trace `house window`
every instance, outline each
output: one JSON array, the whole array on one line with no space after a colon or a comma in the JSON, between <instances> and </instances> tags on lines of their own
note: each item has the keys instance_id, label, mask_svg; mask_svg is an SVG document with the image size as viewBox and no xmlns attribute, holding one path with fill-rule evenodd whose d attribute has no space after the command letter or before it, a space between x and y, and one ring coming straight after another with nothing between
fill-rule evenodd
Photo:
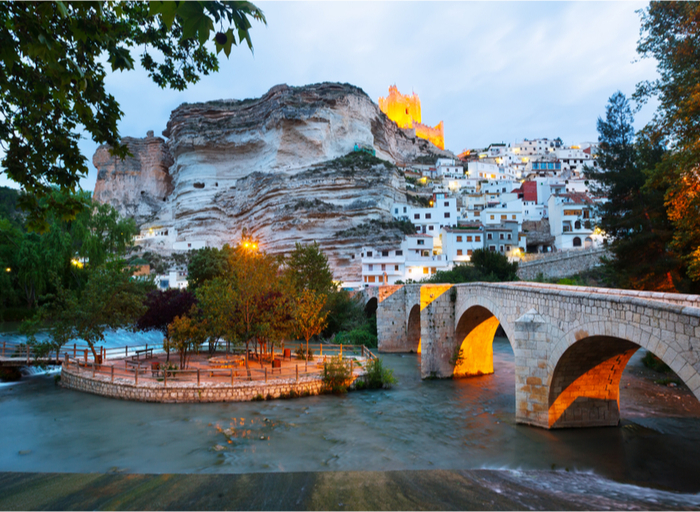
<instances>
[{"instance_id":1,"label":"house window","mask_svg":"<svg viewBox=\"0 0 700 512\"><path fill-rule=\"evenodd\" d=\"M368 282L370 283L374 283L375 281L375 276L367 276Z\"/></svg>"},{"instance_id":2,"label":"house window","mask_svg":"<svg viewBox=\"0 0 700 512\"><path fill-rule=\"evenodd\" d=\"M501 220L507 220L507 215L501 215Z\"/></svg>"},{"instance_id":3,"label":"house window","mask_svg":"<svg viewBox=\"0 0 700 512\"><path fill-rule=\"evenodd\" d=\"M401 256L403 255L403 251L401 250L396 250L395 253L396 256Z\"/></svg>"},{"instance_id":4,"label":"house window","mask_svg":"<svg viewBox=\"0 0 700 512\"><path fill-rule=\"evenodd\" d=\"M425 244L425 240L421 239L420 239L418 240L417 241L417 245L423 245Z\"/></svg>"},{"instance_id":5,"label":"house window","mask_svg":"<svg viewBox=\"0 0 700 512\"><path fill-rule=\"evenodd\" d=\"M188 248L191 248L191 243L188 243Z\"/></svg>"},{"instance_id":6,"label":"house window","mask_svg":"<svg viewBox=\"0 0 700 512\"><path fill-rule=\"evenodd\" d=\"M472 242L472 236L467 236L466 239L467 242Z\"/></svg>"},{"instance_id":7,"label":"house window","mask_svg":"<svg viewBox=\"0 0 700 512\"><path fill-rule=\"evenodd\" d=\"M462 236L457 236L456 239L457 242L462 242Z\"/></svg>"},{"instance_id":8,"label":"house window","mask_svg":"<svg viewBox=\"0 0 700 512\"><path fill-rule=\"evenodd\" d=\"M403 213L407 213L407 207L403 207Z\"/></svg>"},{"instance_id":9,"label":"house window","mask_svg":"<svg viewBox=\"0 0 700 512\"><path fill-rule=\"evenodd\" d=\"M433 225L429 225L428 228L429 232L430 231L434 230L434 226Z\"/></svg>"},{"instance_id":10,"label":"house window","mask_svg":"<svg viewBox=\"0 0 700 512\"><path fill-rule=\"evenodd\" d=\"M480 235L476 236L475 235L475 240L476 242L480 242L481 240L481 239Z\"/></svg>"},{"instance_id":11,"label":"house window","mask_svg":"<svg viewBox=\"0 0 700 512\"><path fill-rule=\"evenodd\" d=\"M367 276L364 276L364 282L367 283L368 281L368 280Z\"/></svg>"},{"instance_id":12,"label":"house window","mask_svg":"<svg viewBox=\"0 0 700 512\"><path fill-rule=\"evenodd\" d=\"M414 214L414 219L418 219L416 220L420 219L420 214Z\"/></svg>"},{"instance_id":13,"label":"house window","mask_svg":"<svg viewBox=\"0 0 700 512\"><path fill-rule=\"evenodd\" d=\"M367 251L367 257L372 257L373 253L372 251Z\"/></svg>"},{"instance_id":14,"label":"house window","mask_svg":"<svg viewBox=\"0 0 700 512\"><path fill-rule=\"evenodd\" d=\"M576 247L581 247L582 243L580 238L578 237L574 237L573 242L573 246Z\"/></svg>"},{"instance_id":15,"label":"house window","mask_svg":"<svg viewBox=\"0 0 700 512\"><path fill-rule=\"evenodd\" d=\"M467 255L470 256L471 256L473 251L470 249L468 250L467 251Z\"/></svg>"},{"instance_id":16,"label":"house window","mask_svg":"<svg viewBox=\"0 0 700 512\"><path fill-rule=\"evenodd\" d=\"M510 251L511 250L511 246L509 245L506 246L506 251Z\"/></svg>"},{"instance_id":17,"label":"house window","mask_svg":"<svg viewBox=\"0 0 700 512\"><path fill-rule=\"evenodd\" d=\"M475 217L478 216L480 216L480 211L476 210L477 211L473 211L475 212L473 213Z\"/></svg>"},{"instance_id":18,"label":"house window","mask_svg":"<svg viewBox=\"0 0 700 512\"><path fill-rule=\"evenodd\" d=\"M496 248L496 246L492 245L491 246L490 244L489 249L491 252L495 252Z\"/></svg>"},{"instance_id":19,"label":"house window","mask_svg":"<svg viewBox=\"0 0 700 512\"><path fill-rule=\"evenodd\" d=\"M381 276L377 276L377 279L379 283L382 283L383 281L383 276L379 275Z\"/></svg>"},{"instance_id":20,"label":"house window","mask_svg":"<svg viewBox=\"0 0 700 512\"><path fill-rule=\"evenodd\" d=\"M494 215L490 215L490 220L494 220L495 216Z\"/></svg>"},{"instance_id":21,"label":"house window","mask_svg":"<svg viewBox=\"0 0 700 512\"><path fill-rule=\"evenodd\" d=\"M426 213L425 216L426 219L431 219L431 213Z\"/></svg>"},{"instance_id":22,"label":"house window","mask_svg":"<svg viewBox=\"0 0 700 512\"><path fill-rule=\"evenodd\" d=\"M581 229L581 223L578 219L574 224L574 228L578 230Z\"/></svg>"},{"instance_id":23,"label":"house window","mask_svg":"<svg viewBox=\"0 0 700 512\"><path fill-rule=\"evenodd\" d=\"M444 214L444 218L448 218L450 217L450 213L449 212L445 212Z\"/></svg>"},{"instance_id":24,"label":"house window","mask_svg":"<svg viewBox=\"0 0 700 512\"><path fill-rule=\"evenodd\" d=\"M431 267L430 269L430 273L433 274L436 272L436 268L435 267Z\"/></svg>"},{"instance_id":25,"label":"house window","mask_svg":"<svg viewBox=\"0 0 700 512\"><path fill-rule=\"evenodd\" d=\"M382 255L383 257L387 257L389 255L388 252L389 251L382 251Z\"/></svg>"},{"instance_id":26,"label":"house window","mask_svg":"<svg viewBox=\"0 0 700 512\"><path fill-rule=\"evenodd\" d=\"M457 252L457 256L461 256L463 255L463 251L460 249L458 249Z\"/></svg>"},{"instance_id":27,"label":"house window","mask_svg":"<svg viewBox=\"0 0 700 512\"><path fill-rule=\"evenodd\" d=\"M381 266L381 270L384 271L386 271L386 264L382 264Z\"/></svg>"},{"instance_id":28,"label":"house window","mask_svg":"<svg viewBox=\"0 0 700 512\"><path fill-rule=\"evenodd\" d=\"M509 233L507 236L507 239L510 240L512 239L512 234Z\"/></svg>"},{"instance_id":29,"label":"house window","mask_svg":"<svg viewBox=\"0 0 700 512\"><path fill-rule=\"evenodd\" d=\"M428 274L429 270L428 267L423 267L422 270L423 270L423 274Z\"/></svg>"},{"instance_id":30,"label":"house window","mask_svg":"<svg viewBox=\"0 0 700 512\"><path fill-rule=\"evenodd\" d=\"M368 267L368 271L373 271L373 264L369 264Z\"/></svg>"},{"instance_id":31,"label":"house window","mask_svg":"<svg viewBox=\"0 0 700 512\"><path fill-rule=\"evenodd\" d=\"M504 240L504 234L502 233L500 233L500 240Z\"/></svg>"},{"instance_id":32,"label":"house window","mask_svg":"<svg viewBox=\"0 0 700 512\"><path fill-rule=\"evenodd\" d=\"M449 206L449 202L447 201L445 201L444 204L445 207L448 207Z\"/></svg>"},{"instance_id":33,"label":"house window","mask_svg":"<svg viewBox=\"0 0 700 512\"><path fill-rule=\"evenodd\" d=\"M492 233L487 233L487 238L488 240L492 240Z\"/></svg>"},{"instance_id":34,"label":"house window","mask_svg":"<svg viewBox=\"0 0 700 512\"><path fill-rule=\"evenodd\" d=\"M394 270L398 272L399 270L399 265L395 265L394 267L396 268Z\"/></svg>"},{"instance_id":35,"label":"house window","mask_svg":"<svg viewBox=\"0 0 700 512\"><path fill-rule=\"evenodd\" d=\"M398 208L395 208L395 214L398 214L399 212Z\"/></svg>"},{"instance_id":36,"label":"house window","mask_svg":"<svg viewBox=\"0 0 700 512\"><path fill-rule=\"evenodd\" d=\"M502 246L499 247L500 252L504 252L504 247Z\"/></svg>"},{"instance_id":37,"label":"house window","mask_svg":"<svg viewBox=\"0 0 700 512\"><path fill-rule=\"evenodd\" d=\"M512 215L512 220L516 220L516 215Z\"/></svg>"}]
</instances>

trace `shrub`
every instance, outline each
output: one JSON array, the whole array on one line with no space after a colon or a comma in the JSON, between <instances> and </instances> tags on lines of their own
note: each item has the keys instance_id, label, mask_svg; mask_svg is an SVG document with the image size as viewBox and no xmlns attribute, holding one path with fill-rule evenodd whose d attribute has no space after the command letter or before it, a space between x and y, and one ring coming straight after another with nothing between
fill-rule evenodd
<instances>
[{"instance_id":1,"label":"shrub","mask_svg":"<svg viewBox=\"0 0 700 512\"><path fill-rule=\"evenodd\" d=\"M347 332L342 332L336 335L334 342L338 344L360 345L364 345L369 348L376 348L378 343L377 336L370 332L370 326L366 325Z\"/></svg>"},{"instance_id":2,"label":"shrub","mask_svg":"<svg viewBox=\"0 0 700 512\"><path fill-rule=\"evenodd\" d=\"M343 360L341 356L330 357L330 360L324 364L322 379L325 391L331 393L338 394L346 392L351 380L351 371L348 364Z\"/></svg>"},{"instance_id":3,"label":"shrub","mask_svg":"<svg viewBox=\"0 0 700 512\"><path fill-rule=\"evenodd\" d=\"M305 355L305 351L304 347L300 344L299 348L295 351L296 359L300 360L304 360L306 359ZM313 351L314 350L309 349L308 352L308 361L312 361L314 360Z\"/></svg>"},{"instance_id":4,"label":"shrub","mask_svg":"<svg viewBox=\"0 0 700 512\"><path fill-rule=\"evenodd\" d=\"M367 375L367 388L372 389L391 388L397 381L393 374L393 370L390 369L383 366L383 360L380 358L376 358L368 361L366 365Z\"/></svg>"},{"instance_id":5,"label":"shrub","mask_svg":"<svg viewBox=\"0 0 700 512\"><path fill-rule=\"evenodd\" d=\"M651 352L647 351L647 352L642 361L645 366L657 372L662 373L667 373L672 370L667 365Z\"/></svg>"}]
</instances>

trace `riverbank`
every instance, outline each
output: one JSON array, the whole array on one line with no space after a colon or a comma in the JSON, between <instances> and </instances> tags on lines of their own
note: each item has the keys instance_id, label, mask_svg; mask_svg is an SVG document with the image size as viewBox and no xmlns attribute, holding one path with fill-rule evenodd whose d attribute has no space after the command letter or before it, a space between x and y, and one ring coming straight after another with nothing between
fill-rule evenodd
<instances>
[{"instance_id":1,"label":"riverbank","mask_svg":"<svg viewBox=\"0 0 700 512\"><path fill-rule=\"evenodd\" d=\"M412 471L260 473L246 474L130 474L108 473L71 474L61 473L0 473L0 510L361 510L592 510L615 509L660 510L664 509L691 510L700 507L700 496L645 489L607 481L591 474L575 474L560 471L433 470Z\"/></svg>"}]
</instances>

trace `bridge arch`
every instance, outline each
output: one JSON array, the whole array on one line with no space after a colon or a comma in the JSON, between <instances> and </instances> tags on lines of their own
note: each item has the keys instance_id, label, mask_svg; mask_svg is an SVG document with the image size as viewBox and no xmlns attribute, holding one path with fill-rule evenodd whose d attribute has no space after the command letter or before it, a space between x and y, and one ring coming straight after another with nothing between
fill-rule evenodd
<instances>
[{"instance_id":1,"label":"bridge arch","mask_svg":"<svg viewBox=\"0 0 700 512\"><path fill-rule=\"evenodd\" d=\"M371 297L365 302L364 309L365 314L368 318L376 314L378 307L379 302L377 297Z\"/></svg>"},{"instance_id":2,"label":"bridge arch","mask_svg":"<svg viewBox=\"0 0 700 512\"><path fill-rule=\"evenodd\" d=\"M493 341L499 325L503 328L510 343L513 348L512 329L504 314L497 305L485 296L472 296L458 305L455 317L455 355L452 359L456 359L452 376L461 377L489 374L494 372L493 363Z\"/></svg>"},{"instance_id":3,"label":"bridge arch","mask_svg":"<svg viewBox=\"0 0 700 512\"><path fill-rule=\"evenodd\" d=\"M690 363L681 358L654 334L623 322L598 322L598 327L591 333L579 327L572 328L553 348L548 369L548 428L591 426L616 426L620 421L619 386L622 375L630 359L638 349L644 348L658 357L665 363L687 384L688 368L692 369L692 377L698 375ZM673 360L667 355L673 353ZM685 380L680 374L687 375Z\"/></svg>"},{"instance_id":4,"label":"bridge arch","mask_svg":"<svg viewBox=\"0 0 700 512\"><path fill-rule=\"evenodd\" d=\"M420 304L414 304L411 308L408 314L406 332L407 344L408 351L414 353L421 353L421 327L420 308Z\"/></svg>"}]
</instances>

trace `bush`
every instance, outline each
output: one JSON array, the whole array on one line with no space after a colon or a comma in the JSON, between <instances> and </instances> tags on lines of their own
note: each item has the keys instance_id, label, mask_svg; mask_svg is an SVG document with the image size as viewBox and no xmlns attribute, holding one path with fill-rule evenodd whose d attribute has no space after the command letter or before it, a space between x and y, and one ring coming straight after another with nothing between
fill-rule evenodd
<instances>
[{"instance_id":1,"label":"bush","mask_svg":"<svg viewBox=\"0 0 700 512\"><path fill-rule=\"evenodd\" d=\"M295 351L296 357L296 359L301 360L305 360L305 351L304 346L300 344L299 348ZM314 350L309 349L308 352L308 361L312 361L314 360L313 351Z\"/></svg>"},{"instance_id":2,"label":"bush","mask_svg":"<svg viewBox=\"0 0 700 512\"><path fill-rule=\"evenodd\" d=\"M660 373L668 373L672 371L667 365L651 352L647 351L647 352L642 360L643 364L648 368Z\"/></svg>"},{"instance_id":3,"label":"bush","mask_svg":"<svg viewBox=\"0 0 700 512\"><path fill-rule=\"evenodd\" d=\"M360 345L364 345L369 348L376 348L378 344L377 336L371 333L369 326L366 325L347 332L338 333L335 338L335 343L339 344Z\"/></svg>"},{"instance_id":4,"label":"bush","mask_svg":"<svg viewBox=\"0 0 700 512\"><path fill-rule=\"evenodd\" d=\"M346 393L351 380L351 371L348 364L339 356L335 357L331 357L329 361L324 364L322 379L325 392L337 394Z\"/></svg>"},{"instance_id":5,"label":"bush","mask_svg":"<svg viewBox=\"0 0 700 512\"><path fill-rule=\"evenodd\" d=\"M393 370L390 369L383 366L383 360L379 358L368 360L366 365L367 377L367 388L372 389L391 388L397 381L393 374Z\"/></svg>"}]
</instances>

